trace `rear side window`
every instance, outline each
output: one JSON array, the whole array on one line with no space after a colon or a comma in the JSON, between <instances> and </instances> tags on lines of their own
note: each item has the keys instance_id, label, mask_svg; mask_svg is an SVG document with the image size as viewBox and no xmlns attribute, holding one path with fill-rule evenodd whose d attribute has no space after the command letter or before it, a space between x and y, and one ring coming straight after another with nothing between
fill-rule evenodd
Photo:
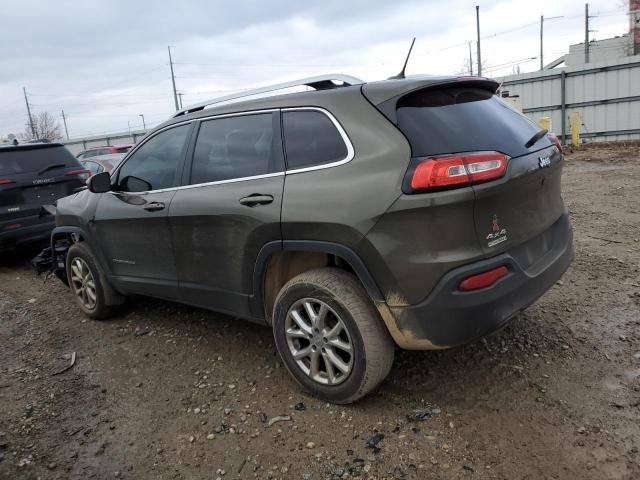
<instances>
[{"instance_id":1,"label":"rear side window","mask_svg":"<svg viewBox=\"0 0 640 480\"><path fill-rule=\"evenodd\" d=\"M527 150L524 145L539 129L534 123L499 99L491 92L480 88L466 87L453 87L437 89L424 89L408 94L399 100L397 106L398 126L409 140L413 157L476 151L498 151L513 157L522 155L549 146L551 141L543 139Z\"/></svg>"},{"instance_id":2,"label":"rear side window","mask_svg":"<svg viewBox=\"0 0 640 480\"><path fill-rule=\"evenodd\" d=\"M278 116L272 113L265 113L215 119L202 122L197 139L194 152L191 179L192 184L204 183L257 176L282 171L283 167L282 152Z\"/></svg>"},{"instance_id":3,"label":"rear side window","mask_svg":"<svg viewBox=\"0 0 640 480\"><path fill-rule=\"evenodd\" d=\"M322 112L314 110L303 110L299 111L283 111L283 122L287 168L289 170L311 167L336 162L346 159L348 155L348 149L340 133L330 118Z\"/></svg>"},{"instance_id":4,"label":"rear side window","mask_svg":"<svg viewBox=\"0 0 640 480\"><path fill-rule=\"evenodd\" d=\"M77 159L63 146L57 146L53 147L21 149L11 150L0 149L0 176L25 173L37 173L46 169L51 170L67 167L76 167L80 165Z\"/></svg>"},{"instance_id":5,"label":"rear side window","mask_svg":"<svg viewBox=\"0 0 640 480\"><path fill-rule=\"evenodd\" d=\"M176 183L177 170L184 155L186 141L191 125L186 124L163 131L152 137L137 149L122 166L118 172L118 187L120 191L135 192L155 190L174 187Z\"/></svg>"}]
</instances>

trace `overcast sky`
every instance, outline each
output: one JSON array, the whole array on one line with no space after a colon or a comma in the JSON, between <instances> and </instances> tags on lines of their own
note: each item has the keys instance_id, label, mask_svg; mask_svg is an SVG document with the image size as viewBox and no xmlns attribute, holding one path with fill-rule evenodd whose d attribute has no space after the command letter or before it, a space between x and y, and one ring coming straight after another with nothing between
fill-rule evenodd
<instances>
[{"instance_id":1,"label":"overcast sky","mask_svg":"<svg viewBox=\"0 0 640 480\"><path fill-rule=\"evenodd\" d=\"M468 62L468 41L475 39L475 1L449 0L445 1L413 0L233 1L195 0L168 1L132 0L72 1L2 0L0 18L0 138L23 131L27 116L21 87L26 87L33 113L47 111L59 118L64 108L71 137L122 131L143 126L140 114L144 114L148 127L161 122L174 111L166 45L172 45L178 91L183 93L184 106L241 89L324 73L346 73L372 81L398 73L412 37L418 37L406 74L453 74L462 72ZM526 60L539 55L539 15L564 17L545 21L545 64L566 52L569 45L584 40L584 1L531 0L480 1L481 8L482 57L486 76L508 75L518 63L522 71L537 70L540 60ZM628 32L625 0L595 0L591 2L593 38L600 39Z\"/></svg>"}]
</instances>

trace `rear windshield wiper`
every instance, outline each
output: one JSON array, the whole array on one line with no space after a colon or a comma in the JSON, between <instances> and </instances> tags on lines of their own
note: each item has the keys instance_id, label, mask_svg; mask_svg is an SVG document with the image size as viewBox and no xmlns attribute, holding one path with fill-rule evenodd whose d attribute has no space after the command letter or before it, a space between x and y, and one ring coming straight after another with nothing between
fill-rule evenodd
<instances>
[{"instance_id":1,"label":"rear windshield wiper","mask_svg":"<svg viewBox=\"0 0 640 480\"><path fill-rule=\"evenodd\" d=\"M67 165L65 164L53 164L44 168L37 172L37 175L41 175L46 172L53 169L65 167Z\"/></svg>"},{"instance_id":2,"label":"rear windshield wiper","mask_svg":"<svg viewBox=\"0 0 640 480\"><path fill-rule=\"evenodd\" d=\"M542 129L532 136L525 144L525 148L529 148L531 147L541 139L547 135L548 131L549 130L543 129Z\"/></svg>"}]
</instances>

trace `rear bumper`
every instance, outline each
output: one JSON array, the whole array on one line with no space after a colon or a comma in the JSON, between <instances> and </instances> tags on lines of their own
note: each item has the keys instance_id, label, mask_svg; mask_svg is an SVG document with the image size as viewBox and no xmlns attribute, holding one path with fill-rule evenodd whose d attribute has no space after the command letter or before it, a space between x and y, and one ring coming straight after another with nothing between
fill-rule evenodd
<instances>
[{"instance_id":1,"label":"rear bumper","mask_svg":"<svg viewBox=\"0 0 640 480\"><path fill-rule=\"evenodd\" d=\"M511 318L534 302L555 284L573 260L572 231L566 211L555 224L537 237L516 248L494 257L457 268L446 274L426 299L417 305L389 308L387 312L380 311L397 343L404 349L434 349L451 347L471 342L500 328ZM506 265L510 273L490 287L470 292L463 292L457 289L463 278L501 266Z\"/></svg>"},{"instance_id":2,"label":"rear bumper","mask_svg":"<svg viewBox=\"0 0 640 480\"><path fill-rule=\"evenodd\" d=\"M55 217L50 214L35 221L31 218L26 225L22 225L23 219L18 218L7 221L0 222L0 249L7 249L18 245L36 242L49 239L51 232L55 226ZM11 227L14 225L21 225L16 227Z\"/></svg>"}]
</instances>

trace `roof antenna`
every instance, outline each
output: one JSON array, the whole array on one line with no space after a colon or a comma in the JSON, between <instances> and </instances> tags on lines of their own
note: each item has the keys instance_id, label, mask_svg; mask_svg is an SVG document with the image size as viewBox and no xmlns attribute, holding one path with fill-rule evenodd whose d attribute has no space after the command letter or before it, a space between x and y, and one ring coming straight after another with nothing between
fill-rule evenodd
<instances>
[{"instance_id":1,"label":"roof antenna","mask_svg":"<svg viewBox=\"0 0 640 480\"><path fill-rule=\"evenodd\" d=\"M413 37L409 51L406 58L402 69L400 73L394 76L388 78L391 79L404 79L405 77L405 72L407 65L409 59L416 39Z\"/></svg>"}]
</instances>

